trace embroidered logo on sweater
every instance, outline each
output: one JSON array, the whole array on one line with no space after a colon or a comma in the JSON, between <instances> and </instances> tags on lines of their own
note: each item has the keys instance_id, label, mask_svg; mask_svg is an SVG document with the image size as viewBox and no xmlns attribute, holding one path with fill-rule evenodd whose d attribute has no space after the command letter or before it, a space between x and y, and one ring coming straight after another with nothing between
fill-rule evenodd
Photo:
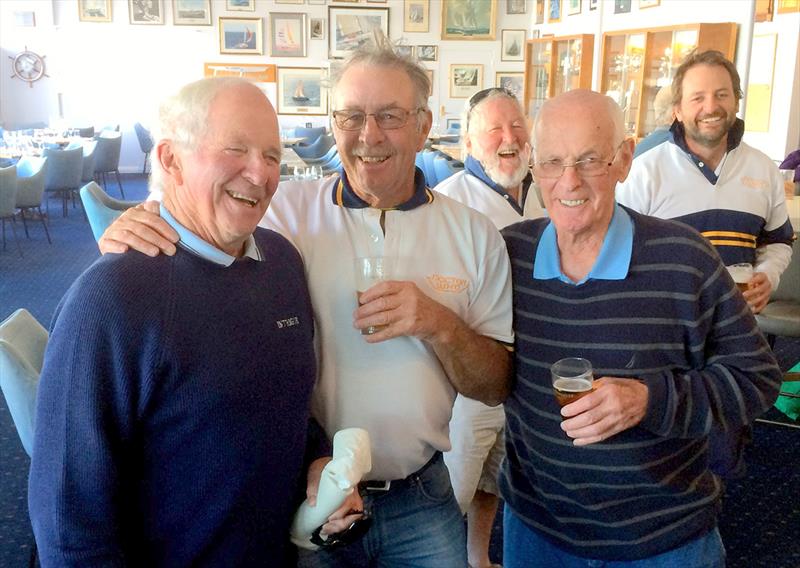
<instances>
[{"instance_id":1,"label":"embroidered logo on sweater","mask_svg":"<svg viewBox=\"0 0 800 568\"><path fill-rule=\"evenodd\" d=\"M465 279L454 277L449 277L436 274L426 276L426 280L433 289L439 292L458 293L464 291L468 286L468 281Z\"/></svg>"},{"instance_id":2,"label":"embroidered logo on sweater","mask_svg":"<svg viewBox=\"0 0 800 568\"><path fill-rule=\"evenodd\" d=\"M769 185L767 181L753 178L748 176L743 176L741 179L742 184L750 188L754 189L765 190L769 188Z\"/></svg>"},{"instance_id":3,"label":"embroidered logo on sweater","mask_svg":"<svg viewBox=\"0 0 800 568\"><path fill-rule=\"evenodd\" d=\"M299 318L295 316L287 319L276 320L276 326L280 329L299 325Z\"/></svg>"}]
</instances>

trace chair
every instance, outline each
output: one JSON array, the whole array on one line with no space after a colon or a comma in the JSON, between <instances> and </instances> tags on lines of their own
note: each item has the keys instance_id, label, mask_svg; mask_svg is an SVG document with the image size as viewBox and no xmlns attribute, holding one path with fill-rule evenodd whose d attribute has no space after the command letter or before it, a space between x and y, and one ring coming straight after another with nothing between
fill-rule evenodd
<instances>
[{"instance_id":1,"label":"chair","mask_svg":"<svg viewBox=\"0 0 800 568\"><path fill-rule=\"evenodd\" d=\"M323 156L335 145L335 141L333 135L321 135L313 144L306 146L302 146L298 144L292 146L292 148L299 157L304 160L321 158Z\"/></svg>"},{"instance_id":2,"label":"chair","mask_svg":"<svg viewBox=\"0 0 800 568\"><path fill-rule=\"evenodd\" d=\"M59 150L45 149L43 155L48 161L45 171L45 192L54 193L61 196L63 216L67 216L69 199L80 188L83 166L83 147L77 147L69 149ZM49 213L49 201L46 207Z\"/></svg>"},{"instance_id":3,"label":"chair","mask_svg":"<svg viewBox=\"0 0 800 568\"><path fill-rule=\"evenodd\" d=\"M437 179L437 183L441 183L441 182L457 172L457 170L453 165L451 161L440 155L437 155L434 159L433 164Z\"/></svg>"},{"instance_id":4,"label":"chair","mask_svg":"<svg viewBox=\"0 0 800 568\"><path fill-rule=\"evenodd\" d=\"M428 187L435 187L439 181L435 171L434 160L437 154L435 151L423 151L423 163L424 165L423 169Z\"/></svg>"},{"instance_id":5,"label":"chair","mask_svg":"<svg viewBox=\"0 0 800 568\"><path fill-rule=\"evenodd\" d=\"M98 241L108 226L127 209L136 206L141 201L124 201L115 199L111 197L95 182L90 182L80 189L80 196L91 228L96 241Z\"/></svg>"},{"instance_id":6,"label":"chair","mask_svg":"<svg viewBox=\"0 0 800 568\"><path fill-rule=\"evenodd\" d=\"M12 231L20 256L22 256L22 251L17 237L14 219L17 187L17 181L16 164L5 168L0 168L0 224L2 224L2 232L3 250L6 251L6 244L5 229L6 219L10 219Z\"/></svg>"},{"instance_id":7,"label":"chair","mask_svg":"<svg viewBox=\"0 0 800 568\"><path fill-rule=\"evenodd\" d=\"M144 127L141 123L137 122L134 125L134 129L137 136L138 142L141 150L144 154L144 160L142 174L146 173L147 162L148 162L154 143L150 131Z\"/></svg>"},{"instance_id":8,"label":"chair","mask_svg":"<svg viewBox=\"0 0 800 568\"><path fill-rule=\"evenodd\" d=\"M95 160L94 175L96 182L98 179L98 174L101 175L103 188L107 191L106 178L107 173L115 173L121 196L124 200L124 191L121 182L119 170L119 163L122 138L122 134L106 130L96 137L97 144Z\"/></svg>"},{"instance_id":9,"label":"chair","mask_svg":"<svg viewBox=\"0 0 800 568\"><path fill-rule=\"evenodd\" d=\"M767 338L770 346L773 346L777 336L792 337L800 337L800 251L794 249L790 264L782 275L778 288L773 292L769 302L762 312L755 316L758 325Z\"/></svg>"},{"instance_id":10,"label":"chair","mask_svg":"<svg viewBox=\"0 0 800 568\"><path fill-rule=\"evenodd\" d=\"M320 165L328 162L338 154L338 150L336 146L332 145L325 154L318 158L308 158L310 159L303 158L303 161L308 165Z\"/></svg>"},{"instance_id":11,"label":"chair","mask_svg":"<svg viewBox=\"0 0 800 568\"><path fill-rule=\"evenodd\" d=\"M96 163L97 151L98 142L96 140L84 141L82 145L83 151L83 158L81 182L84 184L94 180L94 175Z\"/></svg>"},{"instance_id":12,"label":"chair","mask_svg":"<svg viewBox=\"0 0 800 568\"><path fill-rule=\"evenodd\" d=\"M0 324L0 386L23 447L28 455L32 456L36 395L46 347L49 335L47 331L26 309L18 309Z\"/></svg>"},{"instance_id":13,"label":"chair","mask_svg":"<svg viewBox=\"0 0 800 568\"><path fill-rule=\"evenodd\" d=\"M83 138L93 138L95 135L95 130L93 126L88 126L90 127L78 128L78 135Z\"/></svg>"},{"instance_id":14,"label":"chair","mask_svg":"<svg viewBox=\"0 0 800 568\"><path fill-rule=\"evenodd\" d=\"M326 127L314 127L310 128L300 127L296 127L294 133L294 137L302 138L304 139L295 145L306 146L313 144L318 138L326 133Z\"/></svg>"},{"instance_id":15,"label":"chair","mask_svg":"<svg viewBox=\"0 0 800 568\"><path fill-rule=\"evenodd\" d=\"M47 237L48 243L52 244L44 214L40 208L45 187L45 171L47 163L47 158L31 157L23 157L17 164L17 182L16 207L20 212L24 227L26 236L29 237L25 213L34 208L38 213Z\"/></svg>"}]
</instances>

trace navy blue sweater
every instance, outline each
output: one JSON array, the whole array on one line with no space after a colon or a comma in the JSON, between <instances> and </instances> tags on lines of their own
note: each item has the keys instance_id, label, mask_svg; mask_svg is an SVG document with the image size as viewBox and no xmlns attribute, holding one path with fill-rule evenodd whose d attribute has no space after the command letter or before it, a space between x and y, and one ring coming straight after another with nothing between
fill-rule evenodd
<instances>
[{"instance_id":1,"label":"navy blue sweater","mask_svg":"<svg viewBox=\"0 0 800 568\"><path fill-rule=\"evenodd\" d=\"M255 238L265 260L238 259L226 269L179 249L175 257L148 258L138 253L104 256L86 271L67 292L54 321L38 393L35 436L29 491L30 513L43 566L284 566L289 553L288 529L295 506L295 491L304 489L309 403L315 377L312 313L301 260L294 248L275 232L258 229ZM328 450L324 443L313 456Z\"/></svg>"},{"instance_id":2,"label":"navy blue sweater","mask_svg":"<svg viewBox=\"0 0 800 568\"><path fill-rule=\"evenodd\" d=\"M555 280L533 280L533 265L539 238L550 219L523 222L503 230L512 262L515 337L516 383L505 406L507 459L500 475L501 492L510 507L529 527L571 554L603 560L630 560L646 558L672 549L714 528L722 490L721 482L707 469L707 436L713 423L725 428L746 424L774 403L782 375L748 308L711 245L696 232L682 224L645 217L627 209L633 220L635 234L629 275L623 280L590 280L579 287ZM561 416L551 388L549 365L564 357L587 357L593 364L595 376L642 378L649 389L647 413L641 423L600 443L577 448L560 428Z\"/></svg>"}]
</instances>

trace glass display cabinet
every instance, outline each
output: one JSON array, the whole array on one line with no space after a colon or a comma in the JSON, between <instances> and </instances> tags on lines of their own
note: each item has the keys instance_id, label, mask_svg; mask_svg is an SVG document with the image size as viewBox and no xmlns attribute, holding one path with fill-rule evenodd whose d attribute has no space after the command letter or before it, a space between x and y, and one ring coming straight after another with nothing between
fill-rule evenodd
<instances>
[{"instance_id":1,"label":"glass display cabinet","mask_svg":"<svg viewBox=\"0 0 800 568\"><path fill-rule=\"evenodd\" d=\"M714 24L696 24L641 30L628 30L603 34L603 52L600 91L616 100L623 110L627 135L639 139L651 133L656 127L653 103L659 88L670 85L675 71L688 53L695 49L705 50L714 49L720 51L729 59L733 61L735 53L737 26L734 22Z\"/></svg>"},{"instance_id":2,"label":"glass display cabinet","mask_svg":"<svg viewBox=\"0 0 800 568\"><path fill-rule=\"evenodd\" d=\"M526 44L523 104L527 116L533 119L546 99L567 91L580 88L591 88L594 35L589 34L572 36L552 37L528 40Z\"/></svg>"}]
</instances>

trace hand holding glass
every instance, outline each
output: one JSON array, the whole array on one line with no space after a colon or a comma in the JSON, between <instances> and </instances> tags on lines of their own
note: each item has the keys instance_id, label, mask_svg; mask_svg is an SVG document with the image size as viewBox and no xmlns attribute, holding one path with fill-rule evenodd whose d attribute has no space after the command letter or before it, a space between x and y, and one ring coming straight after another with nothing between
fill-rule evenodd
<instances>
[{"instance_id":1,"label":"hand holding glass","mask_svg":"<svg viewBox=\"0 0 800 568\"><path fill-rule=\"evenodd\" d=\"M754 271L752 264L748 263L739 263L725 267L741 292L747 291L749 287L749 283L753 276Z\"/></svg>"},{"instance_id":2,"label":"hand holding glass","mask_svg":"<svg viewBox=\"0 0 800 568\"><path fill-rule=\"evenodd\" d=\"M579 399L592 391L593 387L593 371L591 362L582 358L566 358L558 361L551 366L551 374L552 384L557 402L562 407Z\"/></svg>"},{"instance_id":3,"label":"hand holding glass","mask_svg":"<svg viewBox=\"0 0 800 568\"><path fill-rule=\"evenodd\" d=\"M354 260L356 286L358 303L361 304L361 296L367 289L380 282L386 280L390 277L390 259L386 257L359 257ZM386 327L386 325L369 326L361 330L361 335L370 335L375 333Z\"/></svg>"}]
</instances>

